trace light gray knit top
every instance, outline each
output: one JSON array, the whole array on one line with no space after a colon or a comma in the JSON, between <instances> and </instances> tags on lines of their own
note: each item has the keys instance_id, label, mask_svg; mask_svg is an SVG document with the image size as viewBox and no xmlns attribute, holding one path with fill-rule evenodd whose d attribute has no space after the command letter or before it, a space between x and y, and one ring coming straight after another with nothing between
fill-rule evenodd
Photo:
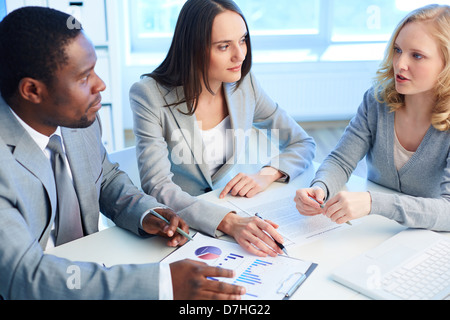
<instances>
[{"instance_id":1,"label":"light gray knit top","mask_svg":"<svg viewBox=\"0 0 450 320\"><path fill-rule=\"evenodd\" d=\"M372 209L370 214L378 214L397 221L405 226L415 228L423 228L438 231L450 231L450 131L442 132L430 127L418 149L407 163L400 170L396 169L394 161L394 142L395 136L394 125L395 113L390 112L389 107L376 101L373 88L365 93L363 102L336 147L324 161L317 172L316 176L311 185L322 187L325 191L328 199L340 191L348 180L359 162L365 155L368 168L368 179L378 184L403 194L389 194L377 192L371 192L372 202Z\"/></svg>"}]
</instances>

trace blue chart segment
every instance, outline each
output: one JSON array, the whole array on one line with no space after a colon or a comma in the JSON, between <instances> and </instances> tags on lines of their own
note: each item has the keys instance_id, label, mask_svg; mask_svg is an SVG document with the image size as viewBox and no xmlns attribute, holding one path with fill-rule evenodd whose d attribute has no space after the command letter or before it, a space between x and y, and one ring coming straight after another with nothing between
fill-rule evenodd
<instances>
[{"instance_id":1,"label":"blue chart segment","mask_svg":"<svg viewBox=\"0 0 450 320\"><path fill-rule=\"evenodd\" d=\"M199 258L203 260L213 260L219 258L222 253L222 252L219 248L211 246L205 246L207 247L202 247L198 249L195 251L195 255Z\"/></svg>"},{"instance_id":2,"label":"blue chart segment","mask_svg":"<svg viewBox=\"0 0 450 320\"><path fill-rule=\"evenodd\" d=\"M264 289L271 280L274 273L273 264L269 259L249 258L242 254L223 251L219 248L214 246L203 246L195 250L195 254L197 258L208 261L209 264L222 268L233 270L236 272L236 277L228 283L230 283L246 287L246 297L250 299L257 299L267 294ZM208 279L216 281L223 281L223 279L208 277Z\"/></svg>"},{"instance_id":3,"label":"blue chart segment","mask_svg":"<svg viewBox=\"0 0 450 320\"><path fill-rule=\"evenodd\" d=\"M261 271L260 268L272 265L272 263L268 262L258 259L257 259L236 279L236 283L240 282L243 283L251 285L255 285L262 284L262 280L258 271Z\"/></svg>"},{"instance_id":4,"label":"blue chart segment","mask_svg":"<svg viewBox=\"0 0 450 320\"><path fill-rule=\"evenodd\" d=\"M241 255L238 255L233 253L229 253L223 260L223 262L219 263L218 266L228 268L232 267L235 267L235 265L240 263L240 259L241 260L245 258ZM227 266L225 266L223 265L227 265Z\"/></svg>"}]
</instances>

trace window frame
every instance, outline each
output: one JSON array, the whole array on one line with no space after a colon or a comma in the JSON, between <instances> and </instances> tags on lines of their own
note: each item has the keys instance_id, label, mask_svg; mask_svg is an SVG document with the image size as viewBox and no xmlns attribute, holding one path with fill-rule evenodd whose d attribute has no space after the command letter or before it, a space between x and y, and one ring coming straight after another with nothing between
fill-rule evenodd
<instances>
[{"instance_id":1,"label":"window frame","mask_svg":"<svg viewBox=\"0 0 450 320\"><path fill-rule=\"evenodd\" d=\"M329 19L332 14L332 9L322 10L323 7L330 7L332 4L332 0L320 0L319 34L286 34L260 35L250 32L252 40L252 44L255 50L269 50L266 48L274 47L278 50L290 50L301 49L306 47L327 46L330 42L330 30L332 26ZM136 24L136 20L131 19L130 14L132 11L132 5L128 0L124 0L124 7L126 7L129 32L129 42L132 47L130 49L131 53L148 52L157 52L162 50L152 48L167 48L170 46L172 35L151 37L142 41L136 41L137 37L137 33L132 31L137 30Z\"/></svg>"},{"instance_id":2,"label":"window frame","mask_svg":"<svg viewBox=\"0 0 450 320\"><path fill-rule=\"evenodd\" d=\"M327 51L337 47L350 46L362 48L366 46L361 52L374 49L377 50L376 54L370 54L367 60L379 60L384 52L384 46L389 39L371 38L364 40L355 40L333 41L333 31L334 25L333 21L335 0L319 0L320 15L319 20L319 32L316 34L290 34L258 35L250 30L250 34L252 39L252 50L255 52L256 62L272 62L277 62L277 57L272 55L270 58L263 58L269 52L276 52L280 53L278 60L283 62L286 56L281 53L291 52L292 60L288 62L309 61L320 61ZM137 44L131 32L136 28L131 25L130 6L129 0L124 0L124 11L127 29L126 34L128 47L127 52L129 64L148 63L149 59L154 60L161 60L165 55L171 43L172 35L164 37L149 37L147 41L142 41ZM261 59L258 60L258 51ZM359 60L365 60L364 56Z\"/></svg>"}]
</instances>

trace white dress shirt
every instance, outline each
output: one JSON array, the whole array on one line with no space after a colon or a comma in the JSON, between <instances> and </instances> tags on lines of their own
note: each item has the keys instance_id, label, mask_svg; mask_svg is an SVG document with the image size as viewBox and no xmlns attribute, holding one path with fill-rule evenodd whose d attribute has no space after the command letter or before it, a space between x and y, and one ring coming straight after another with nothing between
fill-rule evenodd
<instances>
[{"instance_id":1,"label":"white dress shirt","mask_svg":"<svg viewBox=\"0 0 450 320\"><path fill-rule=\"evenodd\" d=\"M227 134L231 128L231 123L230 116L227 116L222 122L215 127L209 130L200 130L203 140L205 149L204 154L204 161L208 164L210 172L211 177L226 163L227 159L231 158L233 154L233 134Z\"/></svg>"}]
</instances>

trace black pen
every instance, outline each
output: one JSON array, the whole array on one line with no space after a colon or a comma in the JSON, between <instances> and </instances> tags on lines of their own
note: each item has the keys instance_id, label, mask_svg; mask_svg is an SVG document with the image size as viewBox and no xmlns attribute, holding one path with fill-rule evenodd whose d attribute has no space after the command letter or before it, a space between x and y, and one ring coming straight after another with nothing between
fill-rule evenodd
<instances>
[{"instance_id":1,"label":"black pen","mask_svg":"<svg viewBox=\"0 0 450 320\"><path fill-rule=\"evenodd\" d=\"M273 239L277 246L288 256L289 256L287 252L287 251L283 245L274 239ZM255 216L263 220L265 220L258 214L260 213L255 213Z\"/></svg>"}]
</instances>

